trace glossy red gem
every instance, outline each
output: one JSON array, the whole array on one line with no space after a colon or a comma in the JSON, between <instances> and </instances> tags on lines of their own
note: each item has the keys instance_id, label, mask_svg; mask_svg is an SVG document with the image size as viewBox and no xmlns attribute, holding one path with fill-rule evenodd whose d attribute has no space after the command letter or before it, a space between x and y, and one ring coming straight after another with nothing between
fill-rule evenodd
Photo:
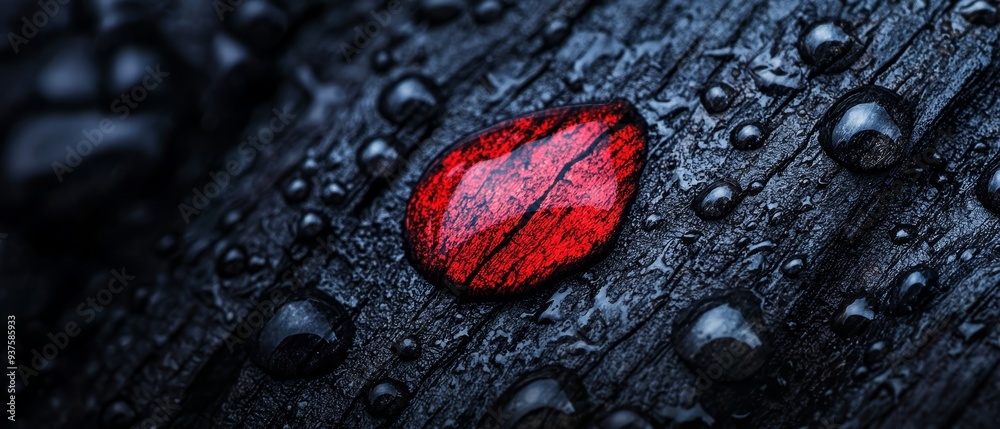
<instances>
[{"instance_id":1,"label":"glossy red gem","mask_svg":"<svg viewBox=\"0 0 1000 429\"><path fill-rule=\"evenodd\" d=\"M511 119L463 139L435 160L416 186L407 206L404 231L408 257L419 272L431 282L465 296L493 298L524 292L579 269L601 257L611 249L637 191L639 175L645 163L647 124L629 102L620 99L604 104L554 108Z\"/></svg>"}]
</instances>

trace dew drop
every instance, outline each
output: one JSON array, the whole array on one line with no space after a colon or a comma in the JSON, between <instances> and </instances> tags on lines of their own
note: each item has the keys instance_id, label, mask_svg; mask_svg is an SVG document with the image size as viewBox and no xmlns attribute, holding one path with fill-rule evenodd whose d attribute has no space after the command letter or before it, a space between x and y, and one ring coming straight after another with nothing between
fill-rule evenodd
<instances>
[{"instance_id":1,"label":"dew drop","mask_svg":"<svg viewBox=\"0 0 1000 429\"><path fill-rule=\"evenodd\" d=\"M238 6L232 10L232 16L223 21L242 39L258 50L269 50L281 42L289 27L290 21L287 13L269 0L247 0Z\"/></svg>"},{"instance_id":2,"label":"dew drop","mask_svg":"<svg viewBox=\"0 0 1000 429\"><path fill-rule=\"evenodd\" d=\"M407 386L403 383L399 381L391 379L382 379L372 384L365 396L365 405L367 410L373 415L385 418L392 418L398 416L408 405L411 398L411 394Z\"/></svg>"},{"instance_id":3,"label":"dew drop","mask_svg":"<svg viewBox=\"0 0 1000 429\"><path fill-rule=\"evenodd\" d=\"M392 53L387 49L380 49L373 53L371 60L371 66L374 71L382 73L389 70L395 63Z\"/></svg>"},{"instance_id":4,"label":"dew drop","mask_svg":"<svg viewBox=\"0 0 1000 429\"><path fill-rule=\"evenodd\" d=\"M354 326L347 311L338 303L327 296L315 292L289 296L276 291L269 296L289 299L264 324L254 339L251 357L260 367L273 376L280 379L316 377L328 373L342 363L354 340ZM273 299L266 304L273 305Z\"/></svg>"},{"instance_id":5,"label":"dew drop","mask_svg":"<svg viewBox=\"0 0 1000 429\"><path fill-rule=\"evenodd\" d=\"M130 427L136 421L136 413L132 406L125 400L120 399L107 403L101 413L101 427L104 429L125 429Z\"/></svg>"},{"instance_id":6,"label":"dew drop","mask_svg":"<svg viewBox=\"0 0 1000 429\"><path fill-rule=\"evenodd\" d=\"M386 179L391 178L398 168L402 158L398 146L387 138L379 137L373 139L363 146L358 155L358 162L370 177Z\"/></svg>"},{"instance_id":7,"label":"dew drop","mask_svg":"<svg viewBox=\"0 0 1000 429\"><path fill-rule=\"evenodd\" d=\"M681 236L681 242L687 245L693 244L701 238L702 234L699 230L690 230Z\"/></svg>"},{"instance_id":8,"label":"dew drop","mask_svg":"<svg viewBox=\"0 0 1000 429\"><path fill-rule=\"evenodd\" d=\"M794 256L783 264L781 268L781 272L786 276L790 278L798 278L804 269L805 267L805 258L801 256Z\"/></svg>"},{"instance_id":9,"label":"dew drop","mask_svg":"<svg viewBox=\"0 0 1000 429\"><path fill-rule=\"evenodd\" d=\"M983 206L994 213L1000 215L1000 162L993 162L980 177L976 186L976 195Z\"/></svg>"},{"instance_id":10,"label":"dew drop","mask_svg":"<svg viewBox=\"0 0 1000 429\"><path fill-rule=\"evenodd\" d=\"M859 173L868 173L884 171L898 164L909 150L909 143L913 125L913 118L909 108L901 97L886 88L874 86L864 86L846 94L830 107L821 120L819 127L819 141L824 151L832 158L847 169Z\"/></svg>"},{"instance_id":11,"label":"dew drop","mask_svg":"<svg viewBox=\"0 0 1000 429\"><path fill-rule=\"evenodd\" d=\"M400 360L407 361L413 361L419 358L422 352L422 347L419 341L414 336L408 336L403 338L397 343L394 346L394 353L398 356Z\"/></svg>"},{"instance_id":12,"label":"dew drop","mask_svg":"<svg viewBox=\"0 0 1000 429\"><path fill-rule=\"evenodd\" d=\"M735 149L742 150L752 150L761 148L764 144L767 136L763 125L758 122L745 122L736 126L730 133L730 142Z\"/></svg>"},{"instance_id":13,"label":"dew drop","mask_svg":"<svg viewBox=\"0 0 1000 429\"><path fill-rule=\"evenodd\" d=\"M845 337L855 336L863 332L868 326L874 317L874 313L865 297L858 297L844 302L841 306L834 321L833 326L834 331L839 335Z\"/></svg>"},{"instance_id":14,"label":"dew drop","mask_svg":"<svg viewBox=\"0 0 1000 429\"><path fill-rule=\"evenodd\" d=\"M927 265L919 264L899 274L889 289L885 299L889 313L894 316L907 315L926 308L940 292L937 271Z\"/></svg>"},{"instance_id":15,"label":"dew drop","mask_svg":"<svg viewBox=\"0 0 1000 429\"><path fill-rule=\"evenodd\" d=\"M331 182L324 187L321 192L321 199L327 204L335 206L342 204L345 201L347 193L346 189L340 184L335 182Z\"/></svg>"},{"instance_id":16,"label":"dew drop","mask_svg":"<svg viewBox=\"0 0 1000 429\"><path fill-rule=\"evenodd\" d=\"M562 367L548 366L523 376L503 393L483 417L479 427L492 429L507 428L574 428L580 424L587 398L585 387L579 377Z\"/></svg>"},{"instance_id":17,"label":"dew drop","mask_svg":"<svg viewBox=\"0 0 1000 429\"><path fill-rule=\"evenodd\" d=\"M308 197L310 190L309 184L306 180L297 177L288 181L283 189L283 195L288 203L297 203L303 201Z\"/></svg>"},{"instance_id":18,"label":"dew drop","mask_svg":"<svg viewBox=\"0 0 1000 429\"><path fill-rule=\"evenodd\" d=\"M962 0L957 7L958 13L969 22L978 25L994 25L1000 22L1000 12L998 12L998 6L995 0Z\"/></svg>"},{"instance_id":19,"label":"dew drop","mask_svg":"<svg viewBox=\"0 0 1000 429\"><path fill-rule=\"evenodd\" d=\"M692 369L706 372L713 379L724 382L743 380L755 373L766 361L770 351L769 333L764 321L760 298L747 290L731 290L695 302L675 320L672 336L677 353Z\"/></svg>"},{"instance_id":20,"label":"dew drop","mask_svg":"<svg viewBox=\"0 0 1000 429\"><path fill-rule=\"evenodd\" d=\"M865 351L864 356L864 361L866 365L874 365L885 359L885 358L891 350L891 342L888 340L877 340L869 345Z\"/></svg>"},{"instance_id":21,"label":"dew drop","mask_svg":"<svg viewBox=\"0 0 1000 429\"><path fill-rule=\"evenodd\" d=\"M860 55L863 51L863 46L849 30L846 23L838 21L827 21L818 23L808 28L802 35L799 45L799 52L804 61L821 73L836 73L847 69Z\"/></svg>"},{"instance_id":22,"label":"dew drop","mask_svg":"<svg viewBox=\"0 0 1000 429\"><path fill-rule=\"evenodd\" d=\"M233 245L226 248L219 257L216 263L217 271L220 277L234 277L243 273L246 269L247 257L245 250L242 246Z\"/></svg>"},{"instance_id":23,"label":"dew drop","mask_svg":"<svg viewBox=\"0 0 1000 429\"><path fill-rule=\"evenodd\" d=\"M918 231L916 226L903 224L897 224L890 232L890 239L894 244L899 245L907 244L916 238Z\"/></svg>"},{"instance_id":24,"label":"dew drop","mask_svg":"<svg viewBox=\"0 0 1000 429\"><path fill-rule=\"evenodd\" d=\"M748 195L753 196L760 194L764 189L766 185L760 181L752 181L748 186L746 191Z\"/></svg>"},{"instance_id":25,"label":"dew drop","mask_svg":"<svg viewBox=\"0 0 1000 429\"><path fill-rule=\"evenodd\" d=\"M588 426L589 429L653 429L654 427L650 418L640 411L627 407L623 407L610 411L605 415L597 419Z\"/></svg>"},{"instance_id":26,"label":"dew drop","mask_svg":"<svg viewBox=\"0 0 1000 429\"><path fill-rule=\"evenodd\" d=\"M739 185L732 181L728 180L719 180L710 184L702 189L692 202L692 206L697 216L705 220L716 220L721 219L727 216L735 209L738 204L742 194L742 190Z\"/></svg>"},{"instance_id":27,"label":"dew drop","mask_svg":"<svg viewBox=\"0 0 1000 429\"><path fill-rule=\"evenodd\" d=\"M736 92L730 85L720 82L716 82L708 85L700 94L701 101L706 110L710 113L720 113L730 108L732 102Z\"/></svg>"},{"instance_id":28,"label":"dew drop","mask_svg":"<svg viewBox=\"0 0 1000 429\"><path fill-rule=\"evenodd\" d=\"M418 124L422 123L436 115L441 103L437 85L426 76L411 74L403 76L385 87L380 95L378 104L380 113L387 119L395 124L410 123Z\"/></svg>"},{"instance_id":29,"label":"dew drop","mask_svg":"<svg viewBox=\"0 0 1000 429\"><path fill-rule=\"evenodd\" d=\"M321 215L315 212L306 212L300 219L298 225L297 234L299 239L304 240L312 239L316 237L326 229L326 222Z\"/></svg>"},{"instance_id":30,"label":"dew drop","mask_svg":"<svg viewBox=\"0 0 1000 429\"><path fill-rule=\"evenodd\" d=\"M568 37L570 31L570 27L568 22L562 19L556 19L549 22L543 30L542 37L543 41L546 46L552 47L557 45L563 41Z\"/></svg>"},{"instance_id":31,"label":"dew drop","mask_svg":"<svg viewBox=\"0 0 1000 429\"><path fill-rule=\"evenodd\" d=\"M473 14L476 21L483 24L493 22L500 18L502 15L504 7L500 1L496 0L481 0L475 7Z\"/></svg>"}]
</instances>

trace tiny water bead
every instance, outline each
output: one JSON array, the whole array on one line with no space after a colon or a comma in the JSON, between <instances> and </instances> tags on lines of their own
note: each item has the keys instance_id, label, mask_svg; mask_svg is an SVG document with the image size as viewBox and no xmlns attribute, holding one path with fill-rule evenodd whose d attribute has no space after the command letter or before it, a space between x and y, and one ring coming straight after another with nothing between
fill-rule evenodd
<instances>
[{"instance_id":1,"label":"tiny water bead","mask_svg":"<svg viewBox=\"0 0 1000 429\"><path fill-rule=\"evenodd\" d=\"M342 204L346 198L347 192L343 186L335 182L330 182L321 191L321 198L323 202L329 205L334 205L334 206Z\"/></svg>"},{"instance_id":2,"label":"tiny water bead","mask_svg":"<svg viewBox=\"0 0 1000 429\"><path fill-rule=\"evenodd\" d=\"M737 206L742 196L742 189L738 184L731 180L723 179L714 182L704 187L696 196L692 202L692 207L696 215L703 220L716 220L721 219L729 215Z\"/></svg>"},{"instance_id":3,"label":"tiny water bead","mask_svg":"<svg viewBox=\"0 0 1000 429\"><path fill-rule=\"evenodd\" d=\"M735 89L731 86L727 84L719 82L715 82L708 85L700 94L701 101L706 110L710 113L719 113L729 109L736 93Z\"/></svg>"},{"instance_id":4,"label":"tiny water bead","mask_svg":"<svg viewBox=\"0 0 1000 429\"><path fill-rule=\"evenodd\" d=\"M255 337L250 357L262 368L274 377L281 379L318 377L331 371L342 363L354 341L354 326L347 311L338 302L317 292L296 295L278 294L281 299L287 299L262 326ZM271 300L270 306L278 300Z\"/></svg>"},{"instance_id":5,"label":"tiny water bead","mask_svg":"<svg viewBox=\"0 0 1000 429\"><path fill-rule=\"evenodd\" d=\"M407 361L413 361L419 358L422 352L422 347L419 341L414 336L408 336L401 339L394 347L394 353L398 356L400 360Z\"/></svg>"},{"instance_id":6,"label":"tiny water bead","mask_svg":"<svg viewBox=\"0 0 1000 429\"><path fill-rule=\"evenodd\" d=\"M1000 162L993 162L980 177L976 185L976 193L977 197L983 206L994 213L1000 215Z\"/></svg>"},{"instance_id":7,"label":"tiny water bead","mask_svg":"<svg viewBox=\"0 0 1000 429\"><path fill-rule=\"evenodd\" d=\"M848 337L855 336L863 332L868 326L874 317L874 313L865 297L858 297L844 302L838 312L833 324L834 331L841 336Z\"/></svg>"},{"instance_id":8,"label":"tiny water bead","mask_svg":"<svg viewBox=\"0 0 1000 429\"><path fill-rule=\"evenodd\" d=\"M498 20L504 11L504 4L499 0L480 0L474 8L473 14L476 21L480 23L489 23Z\"/></svg>"},{"instance_id":9,"label":"tiny water bead","mask_svg":"<svg viewBox=\"0 0 1000 429\"><path fill-rule=\"evenodd\" d=\"M611 249L636 194L639 176L645 163L647 125L629 101L617 100L606 104L555 108L511 119L463 139L432 162L414 189L406 209L404 236L408 257L415 268L430 282L464 296L499 298L521 293L585 267L603 256Z\"/></svg>"},{"instance_id":10,"label":"tiny water bead","mask_svg":"<svg viewBox=\"0 0 1000 429\"><path fill-rule=\"evenodd\" d=\"M383 379L377 381L369 388L365 397L365 404L366 408L372 415L385 418L392 418L398 416L408 405L411 398L411 394L407 386L403 383L397 380L391 379Z\"/></svg>"},{"instance_id":11,"label":"tiny water bead","mask_svg":"<svg viewBox=\"0 0 1000 429\"><path fill-rule=\"evenodd\" d=\"M802 256L794 256L786 261L781 267L781 272L786 276L790 278L798 278L804 269L805 267L805 258Z\"/></svg>"},{"instance_id":12,"label":"tiny water bead","mask_svg":"<svg viewBox=\"0 0 1000 429\"><path fill-rule=\"evenodd\" d=\"M652 429L655 427L650 418L640 411L631 408L623 407L611 411L603 416L596 419L588 426L588 429Z\"/></svg>"},{"instance_id":13,"label":"tiny water bead","mask_svg":"<svg viewBox=\"0 0 1000 429\"><path fill-rule=\"evenodd\" d=\"M387 49L380 49L373 53L370 61L372 69L377 72L384 72L389 70L395 64L395 60L392 54L392 52Z\"/></svg>"},{"instance_id":14,"label":"tiny water bead","mask_svg":"<svg viewBox=\"0 0 1000 429\"><path fill-rule=\"evenodd\" d=\"M941 293L938 274L936 270L924 264L920 264L900 273L888 290L885 298L886 306L890 315L897 316L908 315L925 308Z\"/></svg>"},{"instance_id":15,"label":"tiny water bead","mask_svg":"<svg viewBox=\"0 0 1000 429\"><path fill-rule=\"evenodd\" d=\"M288 181L283 189L283 194L287 202L292 203L296 203L304 200L308 197L310 190L309 182L301 178L297 177Z\"/></svg>"},{"instance_id":16,"label":"tiny water bead","mask_svg":"<svg viewBox=\"0 0 1000 429\"><path fill-rule=\"evenodd\" d=\"M319 213L313 212L305 212L299 221L297 228L297 237L302 240L307 240L315 238L326 229L326 221Z\"/></svg>"},{"instance_id":17,"label":"tiny water bead","mask_svg":"<svg viewBox=\"0 0 1000 429\"><path fill-rule=\"evenodd\" d=\"M579 426L582 422L587 395L585 387L579 377L565 368L554 366L548 366L524 375L503 393L484 415L478 427L483 429L534 428L574 428Z\"/></svg>"},{"instance_id":18,"label":"tiny water bead","mask_svg":"<svg viewBox=\"0 0 1000 429\"><path fill-rule=\"evenodd\" d=\"M770 352L769 331L764 320L760 299L750 290L730 290L695 302L675 320L672 336L675 349L682 360L696 371L700 371L713 380L728 382L746 379L756 372L766 361Z\"/></svg>"},{"instance_id":19,"label":"tiny water bead","mask_svg":"<svg viewBox=\"0 0 1000 429\"><path fill-rule=\"evenodd\" d=\"M410 74L401 77L384 88L379 97L378 106L380 113L391 122L398 124L408 123L419 124L433 117L440 108L441 99L437 85L430 79L422 75Z\"/></svg>"},{"instance_id":20,"label":"tiny water bead","mask_svg":"<svg viewBox=\"0 0 1000 429\"><path fill-rule=\"evenodd\" d=\"M736 126L730 133L730 142L735 149L742 150L754 150L763 147L767 136L764 126L758 122L745 122Z\"/></svg>"},{"instance_id":21,"label":"tiny water bead","mask_svg":"<svg viewBox=\"0 0 1000 429\"><path fill-rule=\"evenodd\" d=\"M861 42L849 31L846 23L839 21L827 21L815 24L807 29L803 34L799 43L799 52L804 61L821 73L836 73L846 69L859 57L863 50Z\"/></svg>"},{"instance_id":22,"label":"tiny water bead","mask_svg":"<svg viewBox=\"0 0 1000 429\"><path fill-rule=\"evenodd\" d=\"M909 151L913 120L910 108L902 98L888 89L876 86L864 86L848 93L842 97L829 108L820 121L819 128L819 141L822 148L830 157L849 170L859 173L871 173L884 171L897 165Z\"/></svg>"},{"instance_id":23,"label":"tiny water bead","mask_svg":"<svg viewBox=\"0 0 1000 429\"><path fill-rule=\"evenodd\" d=\"M402 158L398 145L386 138L380 137L371 140L361 148L358 154L358 162L363 168L368 175L372 177L386 179L391 178L400 166Z\"/></svg>"},{"instance_id":24,"label":"tiny water bead","mask_svg":"<svg viewBox=\"0 0 1000 429\"><path fill-rule=\"evenodd\" d=\"M570 26L568 22L562 19L554 19L547 24L543 30L542 34L542 38L545 45L551 47L556 46L567 38L570 32Z\"/></svg>"},{"instance_id":25,"label":"tiny water bead","mask_svg":"<svg viewBox=\"0 0 1000 429\"><path fill-rule=\"evenodd\" d=\"M217 271L220 277L234 277L243 273L246 269L247 257L245 249L241 246L234 245L226 248L219 257L216 263Z\"/></svg>"},{"instance_id":26,"label":"tiny water bead","mask_svg":"<svg viewBox=\"0 0 1000 429\"><path fill-rule=\"evenodd\" d=\"M869 344L864 354L864 361L866 365L874 365L884 360L891 350L891 342L888 340L878 340Z\"/></svg>"},{"instance_id":27,"label":"tiny water bead","mask_svg":"<svg viewBox=\"0 0 1000 429\"><path fill-rule=\"evenodd\" d=\"M890 232L890 239L893 244L900 245L907 244L916 238L918 231L916 226L903 224L897 224Z\"/></svg>"}]
</instances>

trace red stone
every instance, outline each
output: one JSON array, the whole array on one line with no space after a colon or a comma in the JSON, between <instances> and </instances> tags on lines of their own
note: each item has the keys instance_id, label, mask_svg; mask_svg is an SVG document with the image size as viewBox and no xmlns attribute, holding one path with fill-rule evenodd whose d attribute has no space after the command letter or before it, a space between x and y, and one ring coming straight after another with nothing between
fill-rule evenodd
<instances>
[{"instance_id":1,"label":"red stone","mask_svg":"<svg viewBox=\"0 0 1000 429\"><path fill-rule=\"evenodd\" d=\"M462 295L484 298L494 298L521 293L582 268L604 256L611 248L637 191L639 176L645 162L647 132L646 123L629 102L619 99L606 104L570 106L550 109L511 119L463 139L435 160L415 187L407 207L404 229L407 254L415 268L428 280Z\"/></svg>"}]
</instances>

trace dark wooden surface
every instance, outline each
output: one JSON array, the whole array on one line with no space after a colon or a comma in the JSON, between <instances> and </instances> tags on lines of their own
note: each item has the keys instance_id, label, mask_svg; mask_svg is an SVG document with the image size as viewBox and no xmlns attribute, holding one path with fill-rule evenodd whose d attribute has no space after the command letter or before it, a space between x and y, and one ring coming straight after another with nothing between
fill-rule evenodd
<instances>
[{"instance_id":1,"label":"dark wooden surface","mask_svg":"<svg viewBox=\"0 0 1000 429\"><path fill-rule=\"evenodd\" d=\"M520 1L495 22L477 25L468 11L452 22L430 27L414 19L415 1L408 1L357 58L346 65L339 49L380 5L342 7L302 28L280 61L286 77L272 103L260 106L262 120L271 107L290 106L299 113L298 121L188 227L167 201L168 228L181 231L182 256L171 260L154 259L151 252L136 252L122 263L134 269L140 285L85 331L80 349L39 377L34 405L23 413L39 425L92 426L105 402L126 397L142 419L152 414L161 400L180 405L157 427L471 427L519 375L548 364L564 365L582 377L592 412L628 404L666 421L679 408L703 407L720 426L735 424L729 416L749 408L751 427L995 427L1000 421L1000 340L997 333L1000 217L984 210L971 189L1000 142L1000 56L997 52L1000 27L968 24L956 11L956 2L928 1L777 2L755 1ZM431 159L463 135L516 115L552 106L613 99L631 99L650 124L650 152L637 200L611 256L583 272L520 300L498 303L466 303L422 280L403 256L400 225L409 191ZM288 271L346 305L358 330L345 364L316 380L276 381L225 344L254 302ZM933 187L930 175L903 187L871 228L861 228L865 213L906 166L883 175L861 177L835 164L818 146L815 127L819 118L838 96L865 83L890 87L914 104L913 154L933 147L946 162L950 182ZM698 391L694 373L677 358L669 338L675 315L694 300L735 286L753 288L765 298L764 312L775 334L773 356L753 380ZM831 321L844 299L863 292L877 298L899 272L920 261L937 268L948 290L927 311L902 318L879 314L862 336L843 339L832 332ZM794 47L802 28L821 17L838 17L852 23L866 45L863 56L845 73L811 76ZM376 109L378 94L394 77L413 72L429 76L442 88L442 113L427 123L394 127ZM696 218L688 205L699 184L723 178L767 184L723 220L708 222ZM407 161L394 181L368 179L354 162L359 145L378 135L393 135L407 148ZM403 380L415 394L406 410L392 423L368 415L360 397L367 382L384 377ZM224 280L216 276L213 249L219 241L240 244L268 261L263 272ZM784 58L787 71L801 73L801 86L781 95L759 91L747 65L763 54ZM330 219L335 239L331 255L294 242L294 225L305 210L318 210ZM309 200L289 206L281 196L281 184L312 153L322 166ZM730 128L747 119L762 119L776 126L764 149L734 152L727 141ZM710 81L725 81L739 91L732 109L709 115L698 101L697 92ZM331 178L349 186L349 201L333 209L319 202L318 187ZM894 344L885 360L856 377L866 345L882 338ZM424 352L416 362L400 362L391 347L406 334L419 336ZM555 18L570 22L570 36L550 47L543 43L542 30ZM383 75L370 71L369 56L387 45L397 57L397 64ZM899 223L917 225L919 238L903 246L890 242L890 230ZM327 95L311 98L298 81L307 64ZM803 255L807 265L798 279L782 276L780 266L795 255ZM229 231L219 226L220 217L234 208L245 214ZM967 339L958 334L961 325L982 322L984 330ZM679 240L689 230L702 235L693 245ZM971 150L977 142L990 146L987 154Z\"/></svg>"}]
</instances>

